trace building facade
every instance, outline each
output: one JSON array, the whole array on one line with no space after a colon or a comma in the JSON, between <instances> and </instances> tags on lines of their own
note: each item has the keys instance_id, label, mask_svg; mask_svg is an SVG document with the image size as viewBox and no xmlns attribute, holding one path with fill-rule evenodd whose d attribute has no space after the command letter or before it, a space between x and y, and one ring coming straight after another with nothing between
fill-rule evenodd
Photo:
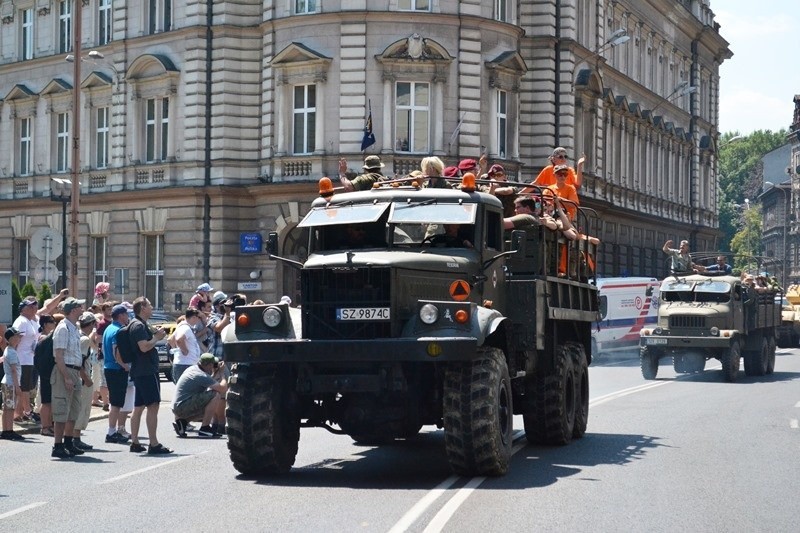
<instances>
[{"instance_id":1,"label":"building facade","mask_svg":"<svg viewBox=\"0 0 800 533\"><path fill-rule=\"evenodd\" d=\"M73 133L72 94L80 90L80 195L76 271L81 295L89 296L96 281L109 280L116 299L146 294L158 308L177 313L201 281L230 293L246 281L259 299L298 295L297 272L257 254L242 253L240 234L278 232L283 255L302 260L308 236L296 227L315 196L318 178L336 174L339 157L345 157L352 172L359 172L365 154L360 151L367 116L371 116L376 142L365 153L380 155L389 174L406 174L426 155L437 155L449 164L484 153L519 180L534 179L556 145L566 147L573 161L586 154L581 203L598 215L586 229L604 241L597 268L601 275L664 275L667 265L660 250L665 240L690 238L694 250L715 249L718 231L716 160L720 63L732 55L707 0L519 0L271 0L205 3L182 0L81 0L79 26L72 0L0 0L0 242L5 243L0 265L20 281L52 279L65 257L44 254L42 230L63 231L62 205L51 200L51 179L70 176ZM78 28L83 50L81 79L72 79L72 66L64 61Z\"/></svg>"}]
</instances>

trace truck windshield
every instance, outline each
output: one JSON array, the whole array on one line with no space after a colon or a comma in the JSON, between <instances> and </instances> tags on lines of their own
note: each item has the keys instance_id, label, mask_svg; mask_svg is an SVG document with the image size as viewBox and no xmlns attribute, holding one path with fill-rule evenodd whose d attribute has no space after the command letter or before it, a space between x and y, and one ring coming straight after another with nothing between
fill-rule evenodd
<instances>
[{"instance_id":1,"label":"truck windshield","mask_svg":"<svg viewBox=\"0 0 800 533\"><path fill-rule=\"evenodd\" d=\"M474 224L477 211L477 204L443 203L417 202L419 203L393 203L389 218L389 223L440 223L463 224Z\"/></svg>"},{"instance_id":2,"label":"truck windshield","mask_svg":"<svg viewBox=\"0 0 800 533\"><path fill-rule=\"evenodd\" d=\"M357 204L348 203L338 204L329 204L325 206L313 208L298 225L298 227L303 227L337 225L360 223L371 223L375 222L382 216L389 206L389 202L381 202Z\"/></svg>"},{"instance_id":3,"label":"truck windshield","mask_svg":"<svg viewBox=\"0 0 800 533\"><path fill-rule=\"evenodd\" d=\"M679 281L666 281L661 285L660 295L661 299L666 302L699 302L724 303L730 301L731 287L729 283L721 281L704 280L699 282Z\"/></svg>"}]
</instances>

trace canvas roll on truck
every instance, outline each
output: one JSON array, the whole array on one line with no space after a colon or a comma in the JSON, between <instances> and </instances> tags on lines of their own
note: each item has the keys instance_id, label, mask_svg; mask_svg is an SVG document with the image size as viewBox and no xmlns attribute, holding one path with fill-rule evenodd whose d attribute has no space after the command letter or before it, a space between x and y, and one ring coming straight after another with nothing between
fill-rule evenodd
<instances>
[{"instance_id":1,"label":"canvas roll on truck","mask_svg":"<svg viewBox=\"0 0 800 533\"><path fill-rule=\"evenodd\" d=\"M657 319L659 279L650 277L620 277L616 278L598 278L596 284L599 291L601 320L593 325L592 338L592 355L606 355L610 353L627 351L638 352L639 347L640 331L643 327L653 326Z\"/></svg>"},{"instance_id":2,"label":"canvas roll on truck","mask_svg":"<svg viewBox=\"0 0 800 533\"><path fill-rule=\"evenodd\" d=\"M672 358L675 371L680 373L703 372L707 360L713 358L721 361L724 380L736 382L742 358L746 376L762 376L774 372L777 328L781 323L780 291L755 289L744 284L738 276L724 275L691 274L687 275L672 275L662 281L660 288L657 325L641 329L640 346L641 373L646 380L656 379L660 359Z\"/></svg>"},{"instance_id":3,"label":"canvas roll on truck","mask_svg":"<svg viewBox=\"0 0 800 533\"><path fill-rule=\"evenodd\" d=\"M298 268L302 285L298 308L282 303L236 307L234 323L223 331L225 361L233 364L227 400L228 447L234 468L245 474L269 475L287 472L295 461L302 428L321 427L373 446L415 436L423 426L441 427L447 459L454 472L465 475L503 475L510 467L514 414L522 414L526 438L535 443L559 445L584 436L588 422L591 324L598 319L597 291L580 265L572 278L558 276L559 258L597 254L587 241L559 242L557 233L538 226L504 233L502 204L496 197L477 191L467 174L459 189L422 188L419 183L385 183L366 191L334 194L329 179L320 180L321 198L315 200L300 226L309 228L309 256L302 264L280 256L275 232L267 239L270 257ZM458 225L458 240L445 238L452 225Z\"/></svg>"}]
</instances>

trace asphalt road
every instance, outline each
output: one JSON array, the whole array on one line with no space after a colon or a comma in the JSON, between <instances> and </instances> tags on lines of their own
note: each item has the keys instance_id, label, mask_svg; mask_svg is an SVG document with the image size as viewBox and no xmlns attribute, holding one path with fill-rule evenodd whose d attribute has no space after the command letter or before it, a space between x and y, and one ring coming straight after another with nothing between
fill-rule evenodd
<instances>
[{"instance_id":1,"label":"asphalt road","mask_svg":"<svg viewBox=\"0 0 800 533\"><path fill-rule=\"evenodd\" d=\"M178 439L172 430L168 403L174 386L162 382L165 401L160 412L160 440L177 452L171 456L149 456L129 453L126 446L103 444L105 420L92 422L83 439L97 447L96 451L71 461L50 460L51 439L33 435L26 444L0 441L0 531L91 531L110 528L115 531L375 531L449 531L458 532L515 530L552 531L797 531L800 487L800 387L800 350L778 350L775 375L725 384L714 360L703 374L677 377L664 360L657 381L643 381L636 359L605 359L592 366L589 429L584 439L563 447L528 446L520 431L510 474L501 478L463 478L450 475L439 430L425 431L415 440L381 448L355 446L349 438L314 429L302 430L298 459L290 475L269 479L254 479L238 475L229 462L225 440Z\"/></svg>"}]
</instances>

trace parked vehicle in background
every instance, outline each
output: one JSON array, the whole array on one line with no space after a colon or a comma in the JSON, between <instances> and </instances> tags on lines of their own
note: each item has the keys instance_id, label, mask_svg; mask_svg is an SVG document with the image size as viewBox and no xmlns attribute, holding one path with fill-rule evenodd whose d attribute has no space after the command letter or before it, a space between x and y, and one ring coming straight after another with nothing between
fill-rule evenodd
<instances>
[{"instance_id":1,"label":"parked vehicle in background","mask_svg":"<svg viewBox=\"0 0 800 533\"><path fill-rule=\"evenodd\" d=\"M658 307L659 279L650 277L598 278L600 321L593 324L592 335L592 355L597 355L628 350L638 352L641 329L646 326L653 326L657 320Z\"/></svg>"},{"instance_id":2,"label":"parked vehicle in background","mask_svg":"<svg viewBox=\"0 0 800 533\"><path fill-rule=\"evenodd\" d=\"M786 289L785 296L781 301L782 317L782 322L778 332L778 338L777 345L783 348L797 347L800 342L800 285L793 284Z\"/></svg>"}]
</instances>

